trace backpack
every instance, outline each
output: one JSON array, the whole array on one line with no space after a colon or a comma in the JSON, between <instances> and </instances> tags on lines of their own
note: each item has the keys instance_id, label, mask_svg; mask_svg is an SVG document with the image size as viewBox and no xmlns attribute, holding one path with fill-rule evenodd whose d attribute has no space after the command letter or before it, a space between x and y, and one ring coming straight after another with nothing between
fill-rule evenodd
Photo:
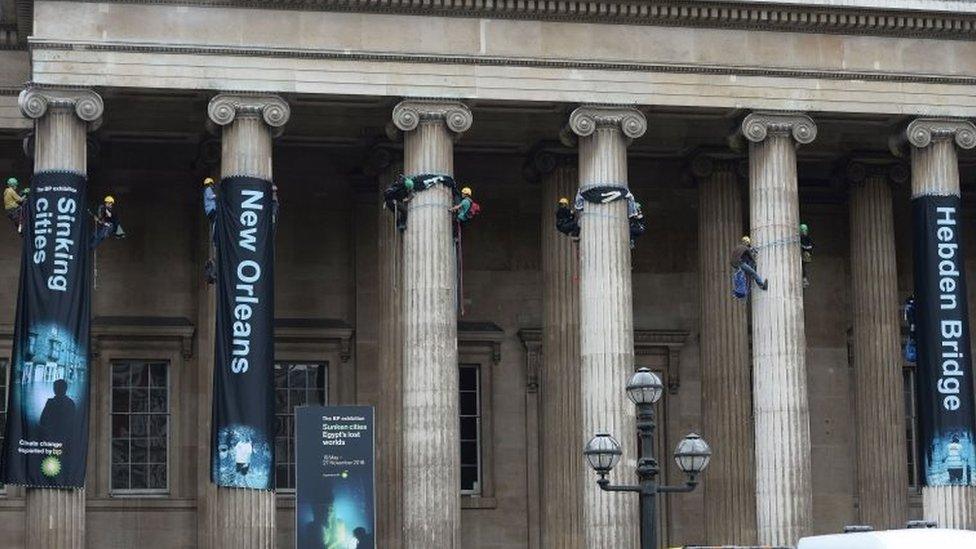
<instances>
[{"instance_id":1,"label":"backpack","mask_svg":"<svg viewBox=\"0 0 976 549\"><path fill-rule=\"evenodd\" d=\"M743 270L741 269L736 269L732 276L732 296L737 299L745 299L749 293L749 282Z\"/></svg>"},{"instance_id":2,"label":"backpack","mask_svg":"<svg viewBox=\"0 0 976 549\"><path fill-rule=\"evenodd\" d=\"M467 213L467 218L470 219L475 217L480 214L481 208L479 204L473 200L471 200L471 204L469 209Z\"/></svg>"}]
</instances>

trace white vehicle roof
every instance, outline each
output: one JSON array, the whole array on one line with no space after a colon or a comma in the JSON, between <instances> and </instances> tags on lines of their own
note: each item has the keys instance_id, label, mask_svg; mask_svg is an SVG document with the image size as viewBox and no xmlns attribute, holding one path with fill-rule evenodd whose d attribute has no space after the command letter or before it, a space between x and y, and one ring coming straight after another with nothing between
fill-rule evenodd
<instances>
[{"instance_id":1,"label":"white vehicle roof","mask_svg":"<svg viewBox=\"0 0 976 549\"><path fill-rule=\"evenodd\" d=\"M807 537L800 540L797 549L958 549L969 549L976 548L976 531L930 528L906 529L826 535Z\"/></svg>"}]
</instances>

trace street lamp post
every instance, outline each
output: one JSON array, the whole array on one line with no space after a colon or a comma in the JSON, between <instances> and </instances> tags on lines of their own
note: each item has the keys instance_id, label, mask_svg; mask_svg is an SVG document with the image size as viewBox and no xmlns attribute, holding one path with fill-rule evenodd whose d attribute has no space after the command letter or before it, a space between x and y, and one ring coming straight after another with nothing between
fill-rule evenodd
<instances>
[{"instance_id":1,"label":"street lamp post","mask_svg":"<svg viewBox=\"0 0 976 549\"><path fill-rule=\"evenodd\" d=\"M653 437L656 426L653 407L663 394L663 385L660 378L647 368L639 368L627 384L628 397L637 405L637 429L640 439L640 455L636 469L639 485L611 485L607 476L620 459L622 453L620 445L610 433L597 433L588 443L583 453L589 464L598 475L597 483L602 490L612 492L635 492L640 494L642 506L641 549L656 549L656 498L659 493L691 492L698 485L698 477L708 465L712 453L708 445L698 434L691 433L682 439L676 447L674 455L677 465L688 477L684 485L675 486L659 485L656 480L661 468L653 455Z\"/></svg>"}]
</instances>

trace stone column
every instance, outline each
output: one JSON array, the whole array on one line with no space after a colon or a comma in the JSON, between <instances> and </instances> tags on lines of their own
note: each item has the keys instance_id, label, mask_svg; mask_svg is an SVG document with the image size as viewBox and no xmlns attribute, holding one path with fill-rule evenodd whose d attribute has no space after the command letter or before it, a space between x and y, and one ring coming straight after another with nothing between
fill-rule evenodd
<instances>
[{"instance_id":1,"label":"stone column","mask_svg":"<svg viewBox=\"0 0 976 549\"><path fill-rule=\"evenodd\" d=\"M87 133L99 127L104 109L101 97L93 91L84 89L53 89L31 86L20 92L19 103L23 115L35 121L34 172L51 171L67 171L87 176ZM28 548L47 549L82 549L85 545L86 489L70 489L26 488L26 539Z\"/></svg>"},{"instance_id":2,"label":"stone column","mask_svg":"<svg viewBox=\"0 0 976 549\"><path fill-rule=\"evenodd\" d=\"M581 213L580 270L580 298L581 414L583 431L576 439L576 452L581 452L588 439L598 432L612 433L623 446L622 460L609 477L614 484L633 483L636 464L636 431L635 408L626 396L625 387L634 369L633 311L629 229L626 200L617 200L606 204L587 203ZM572 112L568 127L579 137L579 187L583 189L603 185L628 187L627 150L630 140L644 135L647 125L645 116L637 109L620 107L582 106ZM638 496L604 492L598 488L593 472L581 464L579 474L583 479L583 514L584 546L590 549L628 549L636 546L639 531Z\"/></svg>"},{"instance_id":3,"label":"stone column","mask_svg":"<svg viewBox=\"0 0 976 549\"><path fill-rule=\"evenodd\" d=\"M402 548L403 501L402 482L403 371L402 304L402 234L396 229L394 214L381 206L377 217L379 326L377 347L379 396L377 400L377 535L377 547ZM382 205L383 192L402 170L402 159L400 153L386 148L377 148L371 153L369 161L369 174L377 177L379 192L378 199Z\"/></svg>"},{"instance_id":4,"label":"stone column","mask_svg":"<svg viewBox=\"0 0 976 549\"><path fill-rule=\"evenodd\" d=\"M700 155L692 161L692 171L698 182L699 205L698 220L700 295L700 323L703 435L713 446L713 457L703 484L705 508L705 539L711 545L738 544L747 545L756 543L754 439L751 404L751 376L748 337L747 303L730 298L731 251L744 233L742 209L743 199L737 171L738 160Z\"/></svg>"},{"instance_id":5,"label":"stone column","mask_svg":"<svg viewBox=\"0 0 976 549\"><path fill-rule=\"evenodd\" d=\"M756 113L746 116L740 129L749 143L750 169L750 205L751 235L758 252L759 273L770 281L767 292L753 286L752 305L753 364L757 516L758 540L760 544L793 545L812 529L812 490L810 432L806 369L803 295L798 237L799 217L796 146L814 141L817 126L808 116L796 113Z\"/></svg>"},{"instance_id":6,"label":"stone column","mask_svg":"<svg viewBox=\"0 0 976 549\"><path fill-rule=\"evenodd\" d=\"M282 98L272 95L251 95L219 94L212 99L208 107L208 115L211 122L222 128L221 179L236 176L246 176L272 180L272 138L280 134L290 115L289 107ZM275 491L217 487L214 494L211 532L212 548L272 548L275 542ZM207 449L208 465L211 452Z\"/></svg>"},{"instance_id":7,"label":"stone column","mask_svg":"<svg viewBox=\"0 0 976 549\"><path fill-rule=\"evenodd\" d=\"M582 548L582 498L581 471L585 471L580 445L581 420L580 415L580 321L579 266L576 245L570 238L556 230L554 213L559 197L566 197L573 202L579 182L576 158L559 153L540 150L530 161L530 169L541 176L542 198L542 274L543 280L542 361L539 373L541 425L539 429L541 473L541 546L565 549Z\"/></svg>"},{"instance_id":8,"label":"stone column","mask_svg":"<svg viewBox=\"0 0 976 549\"><path fill-rule=\"evenodd\" d=\"M903 403L903 378L901 373L899 308L893 212L890 181L906 182L909 174L903 165L896 163L851 162L847 170L850 187L850 249L852 288L853 350L855 401L855 437L857 441L857 486L861 524L871 525L876 529L902 528L908 518L905 419Z\"/></svg>"},{"instance_id":9,"label":"stone column","mask_svg":"<svg viewBox=\"0 0 976 549\"><path fill-rule=\"evenodd\" d=\"M912 175L911 192L912 199L927 195L946 196L960 196L960 188L957 147L968 149L976 146L976 127L970 122L958 119L933 119L919 118L910 123L906 131L908 141L911 146ZM923 486L923 515L926 520L935 520L940 528L976 529L976 486ZM970 392L966 397L971 403L973 386L971 378L964 386ZM968 317L968 306L963 302L960 306ZM920 450L923 468L925 451L924 446ZM966 297L964 293L961 299L965 302Z\"/></svg>"},{"instance_id":10,"label":"stone column","mask_svg":"<svg viewBox=\"0 0 976 549\"><path fill-rule=\"evenodd\" d=\"M403 235L403 433L403 538L406 549L445 548L459 548L460 504L456 279L456 252L452 234L453 219L448 210L452 204L452 192L445 186L436 184L428 190L416 192L409 205L407 227ZM453 137L469 129L473 120L469 109L463 103L444 101L404 100L393 109L393 123L404 133L404 173L409 176L424 174L453 175Z\"/></svg>"}]
</instances>

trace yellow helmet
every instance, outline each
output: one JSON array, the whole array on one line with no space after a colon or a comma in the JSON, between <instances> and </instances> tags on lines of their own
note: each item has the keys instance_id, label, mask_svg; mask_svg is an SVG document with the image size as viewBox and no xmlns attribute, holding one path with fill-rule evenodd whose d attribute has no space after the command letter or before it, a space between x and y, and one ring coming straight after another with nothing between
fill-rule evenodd
<instances>
[{"instance_id":1,"label":"yellow helmet","mask_svg":"<svg viewBox=\"0 0 976 549\"><path fill-rule=\"evenodd\" d=\"M461 195L464 196L471 196L472 192L471 188L469 187L465 187L461 189Z\"/></svg>"},{"instance_id":2,"label":"yellow helmet","mask_svg":"<svg viewBox=\"0 0 976 549\"><path fill-rule=\"evenodd\" d=\"M751 239L748 235L741 237L741 242L746 245L751 245Z\"/></svg>"},{"instance_id":3,"label":"yellow helmet","mask_svg":"<svg viewBox=\"0 0 976 549\"><path fill-rule=\"evenodd\" d=\"M115 200L113 196L109 195L104 198L104 203L109 204L114 204L115 202Z\"/></svg>"},{"instance_id":4,"label":"yellow helmet","mask_svg":"<svg viewBox=\"0 0 976 549\"><path fill-rule=\"evenodd\" d=\"M203 184L205 186L209 186L214 184L214 180L212 178L208 177L204 179Z\"/></svg>"},{"instance_id":5,"label":"yellow helmet","mask_svg":"<svg viewBox=\"0 0 976 549\"><path fill-rule=\"evenodd\" d=\"M559 205L564 206L568 206L569 202L568 198L564 197L560 197L558 201Z\"/></svg>"}]
</instances>

